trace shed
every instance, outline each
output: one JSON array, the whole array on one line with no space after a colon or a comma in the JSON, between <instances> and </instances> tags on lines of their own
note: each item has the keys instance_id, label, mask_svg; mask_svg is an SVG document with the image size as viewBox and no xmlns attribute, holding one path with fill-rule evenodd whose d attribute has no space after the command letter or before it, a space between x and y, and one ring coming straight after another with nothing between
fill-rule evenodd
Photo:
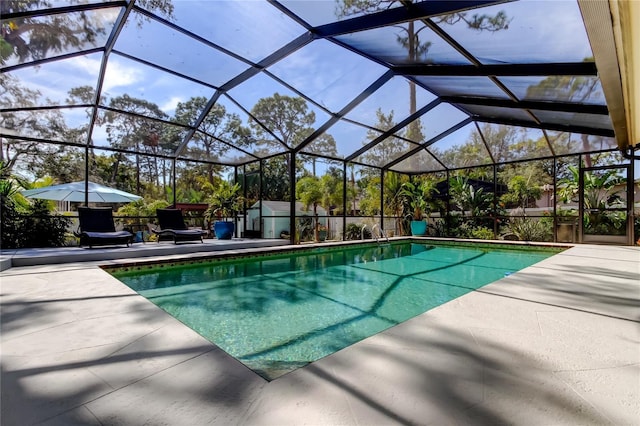
<instances>
[{"instance_id":1,"label":"shed","mask_svg":"<svg viewBox=\"0 0 640 426\"><path fill-rule=\"evenodd\" d=\"M262 238L279 238L282 231L290 233L290 202L286 201L277 201L265 200L267 201L257 202L247 211L247 231L262 229ZM296 207L295 216L305 216L314 217L313 209L304 210L302 202L296 202ZM326 210L318 206L316 210L319 217L319 222L325 225L327 221L326 214ZM260 225L260 217L262 214L262 227Z\"/></svg>"}]
</instances>

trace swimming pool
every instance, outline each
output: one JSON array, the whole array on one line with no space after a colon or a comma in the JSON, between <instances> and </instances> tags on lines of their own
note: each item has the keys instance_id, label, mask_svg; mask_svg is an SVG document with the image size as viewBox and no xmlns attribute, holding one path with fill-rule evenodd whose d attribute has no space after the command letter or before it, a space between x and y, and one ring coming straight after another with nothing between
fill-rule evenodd
<instances>
[{"instance_id":1,"label":"swimming pool","mask_svg":"<svg viewBox=\"0 0 640 426\"><path fill-rule=\"evenodd\" d=\"M115 277L221 348L267 380L271 380L359 341L557 253L561 249L507 249L499 247L405 243L379 245L362 245L290 252L251 257L209 261L192 264L156 265L110 270Z\"/></svg>"}]
</instances>

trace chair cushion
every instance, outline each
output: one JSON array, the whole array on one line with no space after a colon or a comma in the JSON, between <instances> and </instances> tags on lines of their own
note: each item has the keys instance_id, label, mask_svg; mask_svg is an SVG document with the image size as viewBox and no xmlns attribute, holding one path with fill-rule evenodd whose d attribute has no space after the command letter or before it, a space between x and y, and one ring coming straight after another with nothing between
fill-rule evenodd
<instances>
[{"instance_id":1,"label":"chair cushion","mask_svg":"<svg viewBox=\"0 0 640 426\"><path fill-rule=\"evenodd\" d=\"M109 239L130 238L134 235L127 231L115 231L111 232L83 232L86 236L92 239Z\"/></svg>"}]
</instances>

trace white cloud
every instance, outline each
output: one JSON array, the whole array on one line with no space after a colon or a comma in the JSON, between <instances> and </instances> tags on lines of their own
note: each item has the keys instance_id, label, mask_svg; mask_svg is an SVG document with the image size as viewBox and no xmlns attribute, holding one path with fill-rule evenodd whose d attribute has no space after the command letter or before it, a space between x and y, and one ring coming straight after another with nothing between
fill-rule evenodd
<instances>
[{"instance_id":1,"label":"white cloud","mask_svg":"<svg viewBox=\"0 0 640 426\"><path fill-rule=\"evenodd\" d=\"M108 91L113 88L118 87L135 85L135 84L144 80L144 76L142 70L139 68L130 67L126 66L112 56L109 61L106 71L104 81L103 91Z\"/></svg>"},{"instance_id":2,"label":"white cloud","mask_svg":"<svg viewBox=\"0 0 640 426\"><path fill-rule=\"evenodd\" d=\"M65 64L76 69L81 70L83 74L97 76L100 69L101 59L101 55L93 55L91 56L80 56L68 59Z\"/></svg>"},{"instance_id":3,"label":"white cloud","mask_svg":"<svg viewBox=\"0 0 640 426\"><path fill-rule=\"evenodd\" d=\"M106 141L108 136L106 132L106 127L99 126L95 126L93 129L92 138L92 143L96 146L107 146L110 144Z\"/></svg>"},{"instance_id":4,"label":"white cloud","mask_svg":"<svg viewBox=\"0 0 640 426\"><path fill-rule=\"evenodd\" d=\"M161 110L169 115L172 115L175 111L176 107L179 102L183 102L183 98L176 96L174 96L166 101L163 105L159 106Z\"/></svg>"}]
</instances>

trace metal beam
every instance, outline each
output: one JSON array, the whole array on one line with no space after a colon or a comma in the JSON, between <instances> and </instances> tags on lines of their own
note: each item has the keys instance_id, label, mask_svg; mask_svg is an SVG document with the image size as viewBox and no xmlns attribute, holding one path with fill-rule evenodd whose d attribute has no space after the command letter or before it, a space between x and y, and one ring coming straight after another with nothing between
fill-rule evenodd
<instances>
[{"instance_id":1,"label":"metal beam","mask_svg":"<svg viewBox=\"0 0 640 426\"><path fill-rule=\"evenodd\" d=\"M606 105L600 105L560 102L538 101L520 101L516 102L511 100L503 99L496 99L476 97L448 96L442 96L441 99L445 102L462 105L472 105L511 108L566 112L581 113L603 115L608 115L609 111Z\"/></svg>"},{"instance_id":2,"label":"metal beam","mask_svg":"<svg viewBox=\"0 0 640 426\"><path fill-rule=\"evenodd\" d=\"M41 9L33 9L16 12L7 13L2 16L2 19L7 21L17 19L62 14L108 8L123 7L127 7L128 3L123 0L120 1L106 2L87 4L76 4L71 6L55 7L44 7Z\"/></svg>"},{"instance_id":3,"label":"metal beam","mask_svg":"<svg viewBox=\"0 0 640 426\"><path fill-rule=\"evenodd\" d=\"M409 158L421 150L425 149L433 144L438 141L460 129L473 121L471 118L467 118L448 129L442 132L433 138L426 142L410 150L406 153L383 166L384 169L388 169ZM442 164L437 158L435 159L441 164Z\"/></svg>"},{"instance_id":4,"label":"metal beam","mask_svg":"<svg viewBox=\"0 0 640 426\"><path fill-rule=\"evenodd\" d=\"M475 121L482 122L522 127L535 128L543 130L549 130L572 133L584 134L608 137L615 137L614 131L609 129L597 128L582 126L566 125L551 123L546 123L538 124L531 122L520 120L497 119L489 118L475 117Z\"/></svg>"},{"instance_id":5,"label":"metal beam","mask_svg":"<svg viewBox=\"0 0 640 426\"><path fill-rule=\"evenodd\" d=\"M442 102L438 98L409 116L391 128L384 132L366 145L345 158L345 161L352 161L386 139L402 129L425 114L429 111L437 106ZM415 144L417 143L409 140L409 141Z\"/></svg>"},{"instance_id":6,"label":"metal beam","mask_svg":"<svg viewBox=\"0 0 640 426\"><path fill-rule=\"evenodd\" d=\"M321 37L330 37L353 32L366 30L405 22L435 16L460 12L471 9L505 3L505 0L478 0L474 1L470 0L465 0L461 1L428 1L410 4L410 7L397 7L341 21L331 23L317 27L312 31Z\"/></svg>"},{"instance_id":7,"label":"metal beam","mask_svg":"<svg viewBox=\"0 0 640 426\"><path fill-rule=\"evenodd\" d=\"M576 63L511 64L465 65L427 65L421 64L413 65L391 66L392 70L397 74L401 75L418 76L542 76L565 75L598 76L598 71L595 62L578 62Z\"/></svg>"},{"instance_id":8,"label":"metal beam","mask_svg":"<svg viewBox=\"0 0 640 426\"><path fill-rule=\"evenodd\" d=\"M296 147L293 149L297 152L302 150L341 118L362 102L369 96L385 84L385 83L394 76L391 71L388 71L381 76L374 82L365 89L355 98L344 107L338 113L333 116L322 126L317 129L308 137Z\"/></svg>"}]
</instances>

